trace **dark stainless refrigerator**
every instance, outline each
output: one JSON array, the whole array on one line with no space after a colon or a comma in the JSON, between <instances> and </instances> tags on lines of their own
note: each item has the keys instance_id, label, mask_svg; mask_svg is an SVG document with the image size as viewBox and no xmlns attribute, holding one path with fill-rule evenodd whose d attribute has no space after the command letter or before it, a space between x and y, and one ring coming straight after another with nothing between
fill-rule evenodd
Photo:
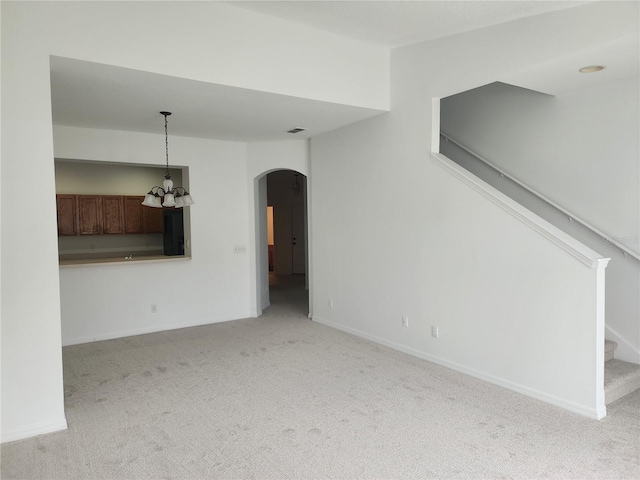
<instances>
[{"instance_id":1,"label":"dark stainless refrigerator","mask_svg":"<svg viewBox=\"0 0 640 480\"><path fill-rule=\"evenodd\" d=\"M183 209L163 209L164 218L163 251L166 256L184 255L184 236L183 213Z\"/></svg>"}]
</instances>

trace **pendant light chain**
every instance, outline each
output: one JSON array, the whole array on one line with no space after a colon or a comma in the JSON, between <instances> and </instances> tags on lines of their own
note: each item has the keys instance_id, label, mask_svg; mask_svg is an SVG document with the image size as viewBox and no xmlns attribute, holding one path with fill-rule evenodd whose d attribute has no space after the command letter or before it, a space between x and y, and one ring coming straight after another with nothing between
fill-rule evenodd
<instances>
[{"instance_id":1,"label":"pendant light chain","mask_svg":"<svg viewBox=\"0 0 640 480\"><path fill-rule=\"evenodd\" d=\"M168 122L167 118L170 113L168 112L161 112L164 116L165 124L165 142L166 164L166 173L165 177L170 177L168 162Z\"/></svg>"},{"instance_id":2,"label":"pendant light chain","mask_svg":"<svg viewBox=\"0 0 640 480\"><path fill-rule=\"evenodd\" d=\"M171 207L179 208L189 206L195 203L189 193L185 188L178 186L174 188L169 169L168 146L168 117L172 112L161 111L160 114L164 116L165 124L165 153L166 171L164 180L162 186L157 185L151 188L142 203L143 205L156 208Z\"/></svg>"}]
</instances>

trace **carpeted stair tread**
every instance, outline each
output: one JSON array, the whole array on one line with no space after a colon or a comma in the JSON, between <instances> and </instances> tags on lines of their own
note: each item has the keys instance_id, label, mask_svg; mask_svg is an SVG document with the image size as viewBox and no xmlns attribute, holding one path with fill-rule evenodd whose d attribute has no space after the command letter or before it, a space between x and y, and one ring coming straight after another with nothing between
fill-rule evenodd
<instances>
[{"instance_id":1,"label":"carpeted stair tread","mask_svg":"<svg viewBox=\"0 0 640 480\"><path fill-rule=\"evenodd\" d=\"M605 363L604 381L605 395L605 403L609 404L631 393L640 388L640 365L613 359Z\"/></svg>"},{"instance_id":2,"label":"carpeted stair tread","mask_svg":"<svg viewBox=\"0 0 640 480\"><path fill-rule=\"evenodd\" d=\"M607 340L605 340L605 362L606 362L613 359L614 358L614 354L617 347L617 343L613 341Z\"/></svg>"}]
</instances>

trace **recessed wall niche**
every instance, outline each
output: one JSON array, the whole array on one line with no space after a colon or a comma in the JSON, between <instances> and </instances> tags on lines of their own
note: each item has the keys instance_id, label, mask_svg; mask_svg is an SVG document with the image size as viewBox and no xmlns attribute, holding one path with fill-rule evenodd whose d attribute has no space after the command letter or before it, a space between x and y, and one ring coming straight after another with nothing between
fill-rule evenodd
<instances>
[{"instance_id":1,"label":"recessed wall niche","mask_svg":"<svg viewBox=\"0 0 640 480\"><path fill-rule=\"evenodd\" d=\"M165 172L164 167L59 159L54 162L56 189L59 209L61 197L67 198L70 204L77 206L79 201L91 202L95 199L102 207L106 208L107 202L114 203L122 202L123 210L127 205L137 208L138 202L134 197L140 197L140 203L146 193L155 185L161 185ZM73 233L59 231L58 240L59 258L61 262L100 261L147 259L153 257L184 255L184 243L190 236L188 220L184 222L184 233L174 237L183 244L178 249L174 248L168 253L163 234L163 216L161 210L140 205L140 221L144 223L138 228L123 227L123 233L111 233L106 226L107 220L100 218L101 225L99 231L90 233L80 232L79 228ZM188 167L169 169L175 184L186 186L182 181L188 178Z\"/></svg>"}]
</instances>

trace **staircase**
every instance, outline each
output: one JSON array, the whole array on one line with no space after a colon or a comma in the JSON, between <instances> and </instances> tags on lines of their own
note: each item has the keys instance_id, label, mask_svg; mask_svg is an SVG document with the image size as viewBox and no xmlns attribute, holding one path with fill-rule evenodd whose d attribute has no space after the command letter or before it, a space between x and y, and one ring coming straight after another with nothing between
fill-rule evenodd
<instances>
[{"instance_id":1,"label":"staircase","mask_svg":"<svg viewBox=\"0 0 640 480\"><path fill-rule=\"evenodd\" d=\"M605 366L604 377L605 403L608 405L621 398L639 389L640 389L640 365L614 359L614 352L617 347L617 343L607 340L605 342Z\"/></svg>"}]
</instances>

